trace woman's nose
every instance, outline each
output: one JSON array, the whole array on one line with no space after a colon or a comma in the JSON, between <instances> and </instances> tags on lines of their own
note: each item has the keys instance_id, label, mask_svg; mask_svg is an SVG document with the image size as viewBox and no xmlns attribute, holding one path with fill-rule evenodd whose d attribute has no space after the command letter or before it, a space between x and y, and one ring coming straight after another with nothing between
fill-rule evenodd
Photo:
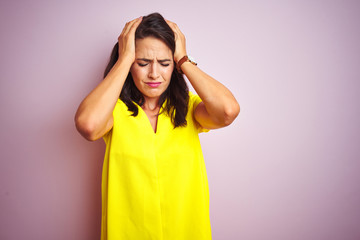
<instances>
[{"instance_id":1,"label":"woman's nose","mask_svg":"<svg viewBox=\"0 0 360 240\"><path fill-rule=\"evenodd\" d=\"M153 79L157 79L159 77L159 73L158 64L154 63L152 63L150 67L149 76L149 78Z\"/></svg>"}]
</instances>

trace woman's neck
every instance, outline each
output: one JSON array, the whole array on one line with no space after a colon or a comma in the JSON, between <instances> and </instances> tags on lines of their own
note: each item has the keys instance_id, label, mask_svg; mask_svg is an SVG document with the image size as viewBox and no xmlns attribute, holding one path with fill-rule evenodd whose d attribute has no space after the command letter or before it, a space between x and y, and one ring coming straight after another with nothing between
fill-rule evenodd
<instances>
[{"instance_id":1,"label":"woman's neck","mask_svg":"<svg viewBox=\"0 0 360 240\"><path fill-rule=\"evenodd\" d=\"M145 98L145 100L142 106L143 110L149 111L151 112L158 111L160 107L159 104L159 98Z\"/></svg>"},{"instance_id":2,"label":"woman's neck","mask_svg":"<svg viewBox=\"0 0 360 240\"><path fill-rule=\"evenodd\" d=\"M149 120L154 132L156 133L157 129L157 124L158 116L160 109L159 102L159 98L155 99L151 99L145 98L144 104L141 106L144 111L146 114Z\"/></svg>"}]
</instances>

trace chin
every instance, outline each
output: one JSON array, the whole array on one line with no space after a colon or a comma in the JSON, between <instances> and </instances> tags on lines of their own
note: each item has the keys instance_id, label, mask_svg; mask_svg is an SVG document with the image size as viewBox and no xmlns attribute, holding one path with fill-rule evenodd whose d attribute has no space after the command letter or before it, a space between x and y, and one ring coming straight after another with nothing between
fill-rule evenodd
<instances>
[{"instance_id":1,"label":"chin","mask_svg":"<svg viewBox=\"0 0 360 240\"><path fill-rule=\"evenodd\" d=\"M163 92L163 91L156 89L141 89L140 91L144 97L154 98L155 97L159 97Z\"/></svg>"}]
</instances>

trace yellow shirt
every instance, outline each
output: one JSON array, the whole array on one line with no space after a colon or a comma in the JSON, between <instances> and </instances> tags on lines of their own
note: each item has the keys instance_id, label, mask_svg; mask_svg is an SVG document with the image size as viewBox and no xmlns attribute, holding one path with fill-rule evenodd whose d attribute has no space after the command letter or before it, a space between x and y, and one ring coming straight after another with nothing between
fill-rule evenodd
<instances>
[{"instance_id":1,"label":"yellow shirt","mask_svg":"<svg viewBox=\"0 0 360 240\"><path fill-rule=\"evenodd\" d=\"M174 128L169 117L164 112L158 116L157 129L155 133L145 112L138 106L139 111L137 117L129 116L133 113L127 111L127 107L119 98L113 112L114 122L112 130L103 137L106 144L106 149L103 168L102 183L102 240L211 240L211 231L209 213L209 194L207 176L199 139L198 133L206 130L198 126L193 118L194 109L202 101L198 96L190 93L189 106L187 117L187 126Z\"/></svg>"}]
</instances>

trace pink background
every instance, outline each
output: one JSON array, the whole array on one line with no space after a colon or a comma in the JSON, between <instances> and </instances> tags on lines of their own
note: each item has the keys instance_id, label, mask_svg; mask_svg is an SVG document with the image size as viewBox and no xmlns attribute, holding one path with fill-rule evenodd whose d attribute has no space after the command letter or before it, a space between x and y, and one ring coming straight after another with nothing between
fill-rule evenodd
<instances>
[{"instance_id":1,"label":"pink background","mask_svg":"<svg viewBox=\"0 0 360 240\"><path fill-rule=\"evenodd\" d=\"M90 90L99 82L113 46L126 21L156 11L176 22L187 37L188 52L197 59L201 68L230 88L241 105L241 112L237 120L229 127L201 135L210 186L211 207L210 211L214 239L275 240L360 240L360 30L360 3L356 1L221 1L216 2L187 0L177 1L90 1L72 0L54 2L45 0L17 1L8 0L0 2L0 79L1 128L0 205L0 240L34 239L69 240L99 240L101 205L100 192L101 172L104 149L102 140L92 143L86 141L75 130L73 118L78 105Z\"/></svg>"}]
</instances>

